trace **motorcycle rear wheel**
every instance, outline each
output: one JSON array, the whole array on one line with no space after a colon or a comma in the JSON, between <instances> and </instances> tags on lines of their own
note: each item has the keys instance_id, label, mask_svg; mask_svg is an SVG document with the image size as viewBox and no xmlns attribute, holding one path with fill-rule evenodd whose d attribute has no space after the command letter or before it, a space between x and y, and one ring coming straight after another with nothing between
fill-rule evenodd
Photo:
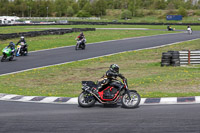
<instances>
[{"instance_id":1,"label":"motorcycle rear wheel","mask_svg":"<svg viewBox=\"0 0 200 133\"><path fill-rule=\"evenodd\" d=\"M28 49L26 49L23 54L25 56L29 55L28 54Z\"/></svg>"},{"instance_id":2,"label":"motorcycle rear wheel","mask_svg":"<svg viewBox=\"0 0 200 133\"><path fill-rule=\"evenodd\" d=\"M14 59L14 55L11 55L11 58L10 56L9 61L12 61Z\"/></svg>"},{"instance_id":3,"label":"motorcycle rear wheel","mask_svg":"<svg viewBox=\"0 0 200 133\"><path fill-rule=\"evenodd\" d=\"M84 91L79 95L78 100L78 102L79 106L84 107L90 107L94 106L94 105L96 101L96 100L93 95Z\"/></svg>"},{"instance_id":4,"label":"motorcycle rear wheel","mask_svg":"<svg viewBox=\"0 0 200 133\"><path fill-rule=\"evenodd\" d=\"M141 99L140 95L136 92L134 91L130 91L130 94L131 98L130 100L127 93L125 93L122 97L122 107L127 108L134 108L138 107Z\"/></svg>"},{"instance_id":5,"label":"motorcycle rear wheel","mask_svg":"<svg viewBox=\"0 0 200 133\"><path fill-rule=\"evenodd\" d=\"M83 51L85 49L86 45L84 43L82 46Z\"/></svg>"}]
</instances>

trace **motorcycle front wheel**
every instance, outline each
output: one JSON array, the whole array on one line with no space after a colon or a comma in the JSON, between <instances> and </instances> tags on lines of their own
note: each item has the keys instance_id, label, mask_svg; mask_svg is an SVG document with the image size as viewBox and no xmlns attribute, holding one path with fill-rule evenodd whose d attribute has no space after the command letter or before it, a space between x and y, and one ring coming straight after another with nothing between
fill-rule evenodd
<instances>
[{"instance_id":1,"label":"motorcycle front wheel","mask_svg":"<svg viewBox=\"0 0 200 133\"><path fill-rule=\"evenodd\" d=\"M122 107L127 108L134 108L138 107L141 99L140 95L135 91L130 91L130 95L131 99L129 99L129 97L127 93L125 93L122 97L122 101L121 99L122 103Z\"/></svg>"},{"instance_id":2,"label":"motorcycle front wheel","mask_svg":"<svg viewBox=\"0 0 200 133\"><path fill-rule=\"evenodd\" d=\"M79 47L78 42L75 47L75 50L78 50Z\"/></svg>"},{"instance_id":3,"label":"motorcycle front wheel","mask_svg":"<svg viewBox=\"0 0 200 133\"><path fill-rule=\"evenodd\" d=\"M3 56L1 60L1 62L5 61L7 57L8 56L4 55Z\"/></svg>"},{"instance_id":4,"label":"motorcycle front wheel","mask_svg":"<svg viewBox=\"0 0 200 133\"><path fill-rule=\"evenodd\" d=\"M93 95L84 91L79 95L78 100L78 102L79 106L84 107L90 107L94 106L94 105L96 101L96 100Z\"/></svg>"}]
</instances>

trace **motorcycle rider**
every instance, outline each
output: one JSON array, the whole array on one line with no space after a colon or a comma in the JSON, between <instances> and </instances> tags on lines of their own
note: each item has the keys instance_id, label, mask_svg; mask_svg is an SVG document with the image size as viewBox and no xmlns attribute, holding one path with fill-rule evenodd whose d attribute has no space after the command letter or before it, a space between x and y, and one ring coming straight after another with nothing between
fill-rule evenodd
<instances>
[{"instance_id":1,"label":"motorcycle rider","mask_svg":"<svg viewBox=\"0 0 200 133\"><path fill-rule=\"evenodd\" d=\"M77 38L74 40L77 40L79 44L87 42L86 41L85 37L82 31Z\"/></svg>"},{"instance_id":2,"label":"motorcycle rider","mask_svg":"<svg viewBox=\"0 0 200 133\"><path fill-rule=\"evenodd\" d=\"M10 48L12 50L10 54L13 55L15 51L15 44L12 42L11 41L7 47L8 48Z\"/></svg>"},{"instance_id":3,"label":"motorcycle rider","mask_svg":"<svg viewBox=\"0 0 200 133\"><path fill-rule=\"evenodd\" d=\"M191 34L192 34L192 29L188 24L187 29L188 33Z\"/></svg>"},{"instance_id":4,"label":"motorcycle rider","mask_svg":"<svg viewBox=\"0 0 200 133\"><path fill-rule=\"evenodd\" d=\"M18 49L18 53L17 51L16 56L20 56L19 55L21 48L25 46L26 44L26 40L25 42L24 36L21 36L21 37L17 44L15 45L22 44L18 46L20 46Z\"/></svg>"},{"instance_id":5,"label":"motorcycle rider","mask_svg":"<svg viewBox=\"0 0 200 133\"><path fill-rule=\"evenodd\" d=\"M98 87L99 88L96 88L95 94L98 94L98 91L102 88L104 88L104 86L108 85L112 86L117 89L120 89L122 86L121 82L117 80L117 77L121 77L119 78L124 79L126 78L121 74L119 72L119 66L116 64L112 64L109 69L106 73L106 75L104 75L101 79L97 81Z\"/></svg>"}]
</instances>

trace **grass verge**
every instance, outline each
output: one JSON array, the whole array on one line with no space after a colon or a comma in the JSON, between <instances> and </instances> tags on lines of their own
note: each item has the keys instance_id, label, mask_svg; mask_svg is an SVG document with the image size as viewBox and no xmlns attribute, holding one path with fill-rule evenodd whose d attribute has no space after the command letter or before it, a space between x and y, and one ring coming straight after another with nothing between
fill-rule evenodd
<instances>
[{"instance_id":1,"label":"grass verge","mask_svg":"<svg viewBox=\"0 0 200 133\"><path fill-rule=\"evenodd\" d=\"M165 30L167 29L167 25L52 25L46 26L48 25L39 26L35 25L37 26L14 26L0 27L0 32L1 34L12 33L26 32L30 31L34 31L47 30L53 28L140 28L157 29L161 29ZM172 25L173 28L176 28L176 30L186 30L187 28L187 26L181 25ZM193 30L200 30L200 26L191 26Z\"/></svg>"},{"instance_id":2,"label":"grass verge","mask_svg":"<svg viewBox=\"0 0 200 133\"><path fill-rule=\"evenodd\" d=\"M196 49L200 49L199 40L193 40L195 41L190 41L160 48L128 52L92 59L82 61L78 61L61 65L44 68L36 69L29 71L21 73L3 76L0 77L0 93L4 93L24 95L49 96L59 96L74 97L78 96L81 91L81 80L91 80L95 81L101 77L107 70L110 64L117 63L120 67L120 71L124 76L128 78L129 89L136 89L140 93L142 97L183 97L191 96L200 95L200 65L184 67L160 67L161 53L169 50Z\"/></svg>"}]
</instances>

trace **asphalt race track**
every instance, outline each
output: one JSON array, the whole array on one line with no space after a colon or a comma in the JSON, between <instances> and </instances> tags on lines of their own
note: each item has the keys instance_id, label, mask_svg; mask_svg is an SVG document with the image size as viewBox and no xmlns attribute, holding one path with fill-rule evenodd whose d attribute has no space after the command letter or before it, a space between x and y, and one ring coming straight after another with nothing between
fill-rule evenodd
<instances>
[{"instance_id":1,"label":"asphalt race track","mask_svg":"<svg viewBox=\"0 0 200 133\"><path fill-rule=\"evenodd\" d=\"M200 31L194 31L192 35L188 35L187 33L180 33L172 34L160 35L145 37L143 37L127 39L112 41L98 43L90 44L86 46L86 50L80 50L76 51L74 46L61 48L42 51L34 52L29 53L29 56L25 57L19 57L15 60L17 61L4 62L0 62L0 75L9 73L14 72L40 67L57 64L68 62L85 59L101 56L106 55L127 51L148 48L153 47L160 46L177 42L190 40L200 38Z\"/></svg>"},{"instance_id":2,"label":"asphalt race track","mask_svg":"<svg viewBox=\"0 0 200 133\"><path fill-rule=\"evenodd\" d=\"M120 106L109 106L97 105L91 108L82 108L77 105L39 103L21 102L16 102L0 101L0 133L167 133L171 132L176 133L200 133L200 104L152 105L145 105L135 109L125 109ZM160 35L148 37L144 37L127 39L97 43L87 45L86 50L81 50L75 51L74 46L36 52L32 52L26 57L18 57L16 61L6 62L0 62L0 75L29 69L79 60L117 53L125 51L135 50L153 47L184 41L200 38L200 31L196 31L191 35L184 33Z\"/></svg>"},{"instance_id":3,"label":"asphalt race track","mask_svg":"<svg viewBox=\"0 0 200 133\"><path fill-rule=\"evenodd\" d=\"M113 107L105 107L101 105L96 106L91 108L82 108L77 105L47 104L30 103L12 102L0 101L0 132L3 133L69 133L136 133L167 133L171 132L176 133L200 133L200 127L199 125L200 121L200 108L199 104L182 105L178 105L142 106L138 108L134 109L124 109L119 106Z\"/></svg>"}]
</instances>

